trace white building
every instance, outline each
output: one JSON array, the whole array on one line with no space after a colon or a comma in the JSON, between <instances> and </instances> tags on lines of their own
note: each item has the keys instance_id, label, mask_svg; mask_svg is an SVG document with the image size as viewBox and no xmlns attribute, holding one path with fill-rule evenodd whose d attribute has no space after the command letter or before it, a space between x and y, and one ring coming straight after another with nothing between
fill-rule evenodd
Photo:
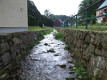
<instances>
[{"instance_id":1,"label":"white building","mask_svg":"<svg viewBox=\"0 0 107 80\"><path fill-rule=\"evenodd\" d=\"M28 19L27 14L27 0L0 0L0 32L15 32L22 31L26 31L28 27L28 21L27 17Z\"/></svg>"},{"instance_id":2,"label":"white building","mask_svg":"<svg viewBox=\"0 0 107 80\"><path fill-rule=\"evenodd\" d=\"M107 0L105 0L103 4L96 10L96 16L99 16L104 14L107 13ZM106 16L102 16L102 17L97 18L97 23L107 22L105 21L107 21L107 17Z\"/></svg>"}]
</instances>

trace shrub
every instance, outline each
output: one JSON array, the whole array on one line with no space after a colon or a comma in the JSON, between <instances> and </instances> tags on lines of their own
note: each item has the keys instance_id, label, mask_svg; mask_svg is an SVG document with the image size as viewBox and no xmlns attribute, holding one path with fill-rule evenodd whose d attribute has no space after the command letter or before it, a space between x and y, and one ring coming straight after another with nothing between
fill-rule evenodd
<instances>
[{"instance_id":1,"label":"shrub","mask_svg":"<svg viewBox=\"0 0 107 80\"><path fill-rule=\"evenodd\" d=\"M73 70L74 73L83 79L87 79L88 77L87 72L86 72L84 67L83 66L80 62L77 62L76 65L76 69Z\"/></svg>"},{"instance_id":2,"label":"shrub","mask_svg":"<svg viewBox=\"0 0 107 80\"><path fill-rule=\"evenodd\" d=\"M64 41L64 37L63 37L62 33L59 32L55 34L55 39L61 40Z\"/></svg>"},{"instance_id":3,"label":"shrub","mask_svg":"<svg viewBox=\"0 0 107 80\"><path fill-rule=\"evenodd\" d=\"M64 46L66 47L63 49L68 50L71 48L69 46Z\"/></svg>"}]
</instances>

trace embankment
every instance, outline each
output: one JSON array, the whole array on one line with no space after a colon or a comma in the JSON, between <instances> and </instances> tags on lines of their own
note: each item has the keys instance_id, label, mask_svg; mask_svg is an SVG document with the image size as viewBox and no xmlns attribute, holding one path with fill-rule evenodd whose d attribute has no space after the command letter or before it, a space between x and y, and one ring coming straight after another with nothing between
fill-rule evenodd
<instances>
[{"instance_id":1,"label":"embankment","mask_svg":"<svg viewBox=\"0 0 107 80\"><path fill-rule=\"evenodd\" d=\"M86 68L90 76L94 77L98 77L97 78L96 80L107 80L107 32L99 31L95 31L75 30L67 29L57 28L57 32L58 31L63 33L66 44L70 47L70 52L73 53L74 53L74 55L76 58L78 60L83 63L83 64Z\"/></svg>"},{"instance_id":2,"label":"embankment","mask_svg":"<svg viewBox=\"0 0 107 80\"><path fill-rule=\"evenodd\" d=\"M40 37L44 35L42 34L47 31L45 30L41 30L43 31L34 31L18 32L14 33L0 34L0 75L3 75L0 77L4 77L7 75L4 73L8 73L9 71L12 72L12 70L16 67L18 62L20 62L20 60L23 56L27 55L27 54L31 48L35 43L36 42L42 38Z\"/></svg>"}]
</instances>

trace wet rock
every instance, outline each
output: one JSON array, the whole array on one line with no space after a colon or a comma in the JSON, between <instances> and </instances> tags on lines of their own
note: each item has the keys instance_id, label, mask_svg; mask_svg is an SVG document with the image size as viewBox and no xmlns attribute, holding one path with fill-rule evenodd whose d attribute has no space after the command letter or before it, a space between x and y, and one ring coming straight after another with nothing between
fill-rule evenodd
<instances>
[{"instance_id":1,"label":"wet rock","mask_svg":"<svg viewBox=\"0 0 107 80\"><path fill-rule=\"evenodd\" d=\"M73 70L77 69L75 68L77 67L73 67Z\"/></svg>"},{"instance_id":2,"label":"wet rock","mask_svg":"<svg viewBox=\"0 0 107 80\"><path fill-rule=\"evenodd\" d=\"M48 43L43 44L46 46L48 46Z\"/></svg>"},{"instance_id":3,"label":"wet rock","mask_svg":"<svg viewBox=\"0 0 107 80\"><path fill-rule=\"evenodd\" d=\"M56 56L60 56L57 54L53 55Z\"/></svg>"},{"instance_id":4,"label":"wet rock","mask_svg":"<svg viewBox=\"0 0 107 80\"><path fill-rule=\"evenodd\" d=\"M74 74L74 71L70 71L69 74Z\"/></svg>"},{"instance_id":5,"label":"wet rock","mask_svg":"<svg viewBox=\"0 0 107 80\"><path fill-rule=\"evenodd\" d=\"M37 61L41 61L37 59L32 59L30 60Z\"/></svg>"},{"instance_id":6,"label":"wet rock","mask_svg":"<svg viewBox=\"0 0 107 80\"><path fill-rule=\"evenodd\" d=\"M75 80L75 79L71 77L67 77L66 80Z\"/></svg>"},{"instance_id":7,"label":"wet rock","mask_svg":"<svg viewBox=\"0 0 107 80\"><path fill-rule=\"evenodd\" d=\"M66 68L66 64L61 64L63 65L58 65L62 68Z\"/></svg>"},{"instance_id":8,"label":"wet rock","mask_svg":"<svg viewBox=\"0 0 107 80\"><path fill-rule=\"evenodd\" d=\"M69 68L70 70L74 70L72 69L75 67L71 66Z\"/></svg>"},{"instance_id":9,"label":"wet rock","mask_svg":"<svg viewBox=\"0 0 107 80\"><path fill-rule=\"evenodd\" d=\"M51 49L50 49L46 52L50 52L55 53L55 50L53 48Z\"/></svg>"},{"instance_id":10,"label":"wet rock","mask_svg":"<svg viewBox=\"0 0 107 80\"><path fill-rule=\"evenodd\" d=\"M7 74L4 74L0 76L0 80L5 80L5 79L7 76Z\"/></svg>"},{"instance_id":11,"label":"wet rock","mask_svg":"<svg viewBox=\"0 0 107 80\"><path fill-rule=\"evenodd\" d=\"M73 59L72 61L68 61L68 63L73 63Z\"/></svg>"}]
</instances>

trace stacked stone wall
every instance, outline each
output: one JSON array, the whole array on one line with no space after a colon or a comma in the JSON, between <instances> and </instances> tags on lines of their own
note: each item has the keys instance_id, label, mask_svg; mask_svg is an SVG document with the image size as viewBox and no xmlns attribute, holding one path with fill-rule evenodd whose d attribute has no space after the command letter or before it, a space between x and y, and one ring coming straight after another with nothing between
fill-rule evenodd
<instances>
[{"instance_id":1,"label":"stacked stone wall","mask_svg":"<svg viewBox=\"0 0 107 80\"><path fill-rule=\"evenodd\" d=\"M97 80L107 80L107 32L99 31L91 31L79 30L75 30L67 29L57 28L57 32L58 31L63 33L66 44L70 47L70 52L73 53L77 60L78 60L83 63L87 70L90 75L94 77L97 77Z\"/></svg>"},{"instance_id":2,"label":"stacked stone wall","mask_svg":"<svg viewBox=\"0 0 107 80\"><path fill-rule=\"evenodd\" d=\"M7 71L11 71L13 68L17 66L18 65L14 64L20 62L20 59L28 53L31 48L32 46L33 48L34 43L39 40L40 36L41 33L46 31L47 30L44 30L40 31L30 31L32 32L28 31L24 32L8 33L0 34L0 75L1 75L7 72Z\"/></svg>"}]
</instances>

